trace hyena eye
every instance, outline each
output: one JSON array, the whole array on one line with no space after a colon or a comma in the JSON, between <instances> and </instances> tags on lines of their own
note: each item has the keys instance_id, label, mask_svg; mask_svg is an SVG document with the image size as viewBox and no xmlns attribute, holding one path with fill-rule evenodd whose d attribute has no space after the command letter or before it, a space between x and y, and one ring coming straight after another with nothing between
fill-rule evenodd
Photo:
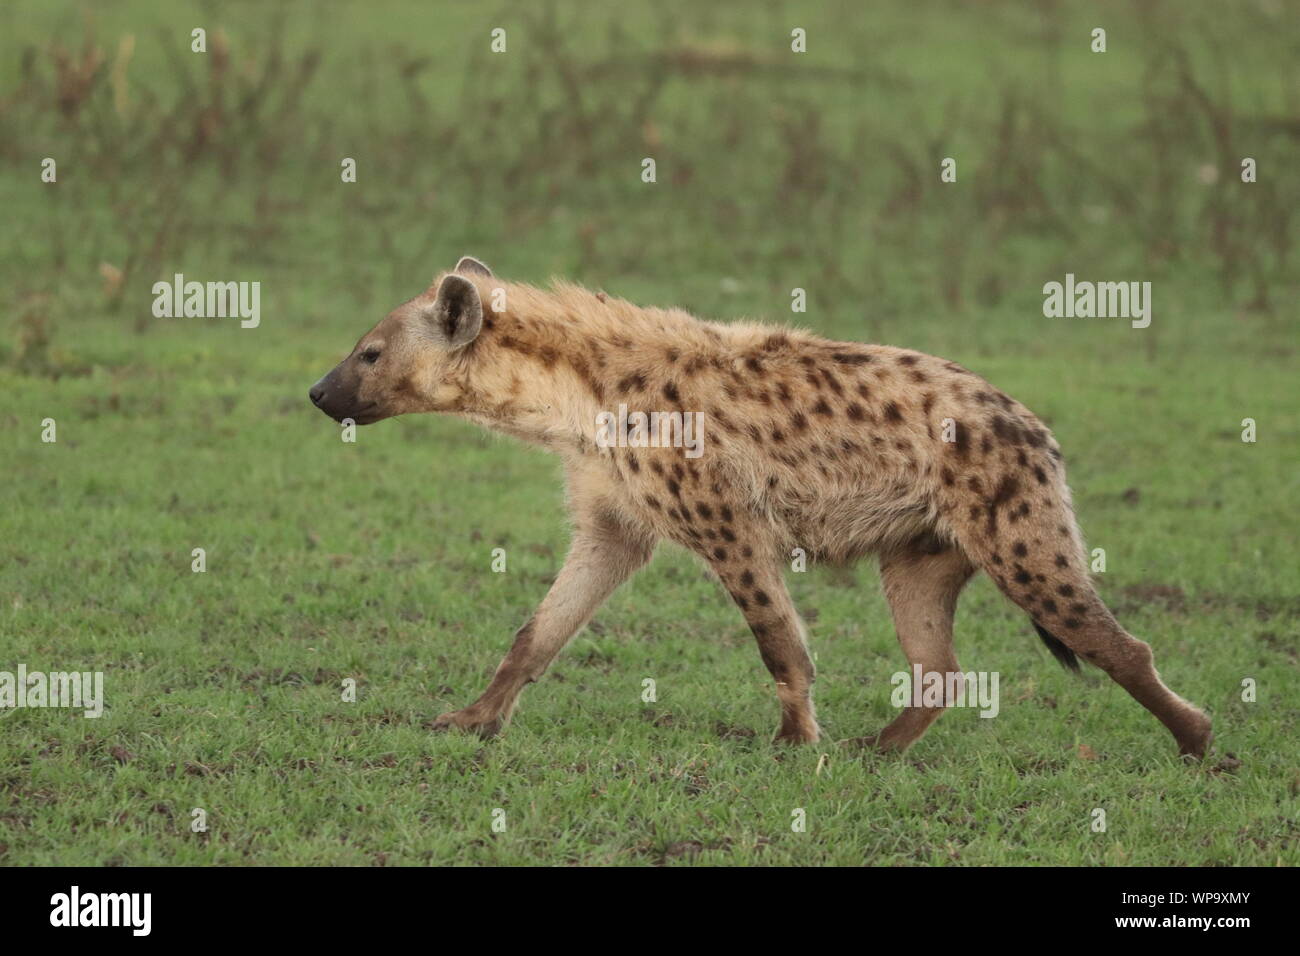
<instances>
[{"instance_id":1,"label":"hyena eye","mask_svg":"<svg viewBox=\"0 0 1300 956\"><path fill-rule=\"evenodd\" d=\"M368 349L360 355L361 360L367 364L374 364L380 356L381 352L377 349Z\"/></svg>"}]
</instances>

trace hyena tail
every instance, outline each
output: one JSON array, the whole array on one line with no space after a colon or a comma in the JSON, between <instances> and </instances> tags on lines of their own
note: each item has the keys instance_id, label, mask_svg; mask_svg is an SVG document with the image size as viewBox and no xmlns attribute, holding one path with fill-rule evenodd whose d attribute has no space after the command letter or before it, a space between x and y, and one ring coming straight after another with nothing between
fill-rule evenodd
<instances>
[{"instance_id":1,"label":"hyena tail","mask_svg":"<svg viewBox=\"0 0 1300 956\"><path fill-rule=\"evenodd\" d=\"M1078 656L1103 670L1172 731L1183 754L1202 758L1211 739L1210 721L1201 711L1167 688L1155 670L1151 646L1124 631L1098 595L1088 573L1084 550L1060 464L1045 457L1041 467L1003 473L991 489L969 481L976 498L954 484L943 509L955 537L972 561L988 573L1005 595L1030 615L1035 628L1055 658L1068 668L1078 669Z\"/></svg>"},{"instance_id":2,"label":"hyena tail","mask_svg":"<svg viewBox=\"0 0 1300 956\"><path fill-rule=\"evenodd\" d=\"M1065 668L1077 674L1081 671L1078 659L1074 652L1064 643L1047 631L1038 621L1034 620L1033 625L1040 638L1054 658Z\"/></svg>"}]
</instances>

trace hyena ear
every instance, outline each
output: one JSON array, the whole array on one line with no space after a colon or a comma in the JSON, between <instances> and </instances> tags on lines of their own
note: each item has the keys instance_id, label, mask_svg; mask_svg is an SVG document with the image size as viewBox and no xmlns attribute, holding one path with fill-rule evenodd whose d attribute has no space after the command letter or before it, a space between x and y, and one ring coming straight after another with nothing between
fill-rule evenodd
<instances>
[{"instance_id":1,"label":"hyena ear","mask_svg":"<svg viewBox=\"0 0 1300 956\"><path fill-rule=\"evenodd\" d=\"M425 318L436 335L446 348L456 348L467 344L476 338L481 328L483 315L481 301L476 287L467 279L457 274L447 274L441 282L434 303L426 309Z\"/></svg>"},{"instance_id":2,"label":"hyena ear","mask_svg":"<svg viewBox=\"0 0 1300 956\"><path fill-rule=\"evenodd\" d=\"M453 271L462 274L476 274L488 277L493 275L489 267L484 263L470 256L464 256L459 261Z\"/></svg>"}]
</instances>

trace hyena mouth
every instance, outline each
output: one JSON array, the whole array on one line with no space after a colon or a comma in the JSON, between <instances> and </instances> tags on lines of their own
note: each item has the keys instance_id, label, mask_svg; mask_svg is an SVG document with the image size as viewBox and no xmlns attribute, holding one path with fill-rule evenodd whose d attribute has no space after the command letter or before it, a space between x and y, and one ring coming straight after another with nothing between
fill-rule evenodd
<instances>
[{"instance_id":1,"label":"hyena mouth","mask_svg":"<svg viewBox=\"0 0 1300 956\"><path fill-rule=\"evenodd\" d=\"M370 413L376 409L378 402L372 401L362 406L344 411L335 411L324 408L320 409L336 422L343 423L349 420L357 424L368 424L379 419L376 417L372 417Z\"/></svg>"},{"instance_id":2,"label":"hyena mouth","mask_svg":"<svg viewBox=\"0 0 1300 956\"><path fill-rule=\"evenodd\" d=\"M353 411L351 414L343 416L345 418L351 418L358 424L368 424L378 420L381 416L373 417L369 414L377 408L378 402L373 401Z\"/></svg>"}]
</instances>

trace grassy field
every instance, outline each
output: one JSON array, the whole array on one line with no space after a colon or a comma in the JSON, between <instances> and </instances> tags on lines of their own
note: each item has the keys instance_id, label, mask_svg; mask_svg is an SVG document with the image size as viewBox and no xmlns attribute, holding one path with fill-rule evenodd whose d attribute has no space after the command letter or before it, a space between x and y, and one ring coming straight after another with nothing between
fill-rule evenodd
<instances>
[{"instance_id":1,"label":"grassy field","mask_svg":"<svg viewBox=\"0 0 1300 956\"><path fill-rule=\"evenodd\" d=\"M657 3L623 9L591 3L120 3L11 2L0 9L0 391L5 502L0 512L0 669L104 671L108 706L99 720L57 709L0 710L0 864L300 864L1293 865L1300 861L1296 355L1300 18L1293 3L980 3ZM1098 586L1128 629L1153 645L1163 677L1216 719L1216 751L1199 767L1180 765L1165 730L1100 672L1066 675L986 578L972 582L957 613L957 649L964 668L1001 673L1000 716L954 710L904 757L867 756L834 743L890 721L890 676L904 667L873 565L789 575L812 636L823 745L774 750L775 695L742 618L697 561L667 545L580 633L495 742L430 733L432 717L472 701L559 568L568 542L558 460L455 420L406 417L363 430L347 445L305 392L378 318L468 252L515 280L569 277L645 304L680 305L711 317L792 320L834 337L914 347L964 363L1040 413L1062 442L1087 543L1108 555ZM1153 283L1153 324L1043 317L1041 285L1065 276ZM194 279L261 281L261 321L153 318L151 284L179 272ZM808 314L789 314L794 286L808 289ZM489 52L491 28L507 29L507 53ZM1107 28L1108 52L1089 52L1093 27ZM807 29L808 53L790 52L792 28ZM357 183L340 182L341 158L357 159ZM958 182L940 183L942 158L957 159ZM1239 181L1245 156L1258 160L1258 182ZM207 53L190 52L193 28L207 29ZM657 159L658 182L640 181L645 156ZM57 183L40 181L44 157L57 160ZM490 571L493 548L506 549L507 572ZM207 572L191 572L192 549L206 549ZM1258 442L1241 441L1243 418L1257 422Z\"/></svg>"}]
</instances>

